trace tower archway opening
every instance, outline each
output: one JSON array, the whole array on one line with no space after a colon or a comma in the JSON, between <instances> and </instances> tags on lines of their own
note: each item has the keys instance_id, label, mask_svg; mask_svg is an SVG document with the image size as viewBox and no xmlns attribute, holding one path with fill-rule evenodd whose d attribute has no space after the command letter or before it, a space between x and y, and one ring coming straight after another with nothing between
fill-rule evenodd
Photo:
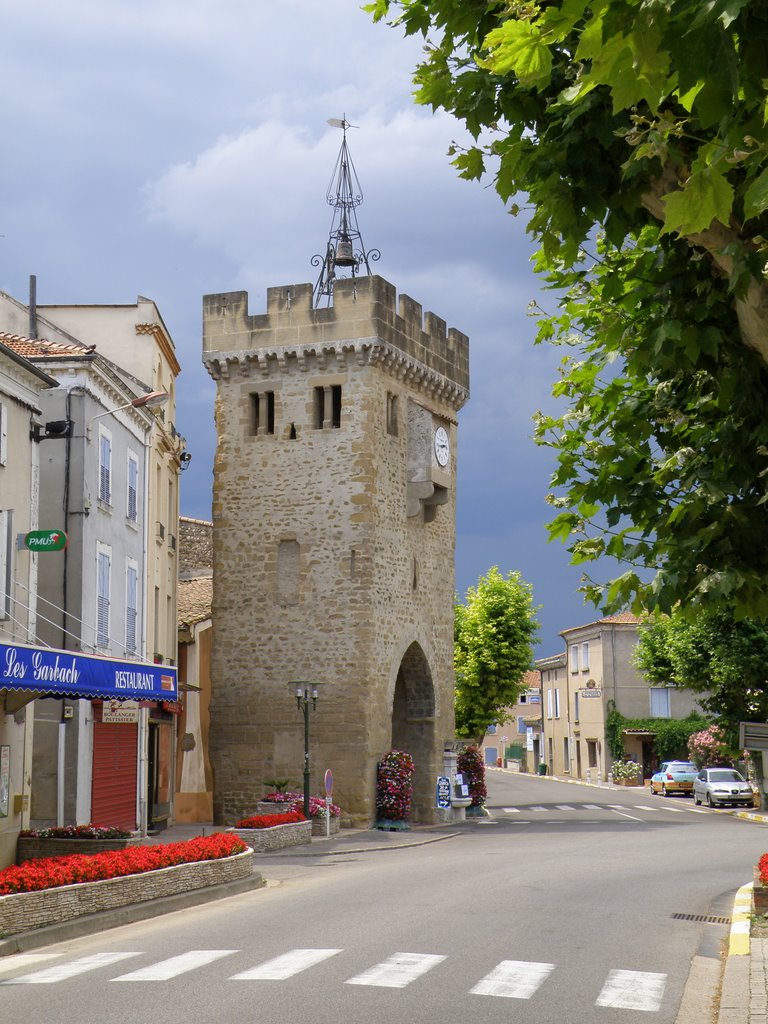
<instances>
[{"instance_id":1,"label":"tower archway opening","mask_svg":"<svg viewBox=\"0 0 768 1024\"><path fill-rule=\"evenodd\" d=\"M393 749L401 750L410 754L414 761L412 819L416 821L431 821L434 816L434 785L439 766L434 762L435 738L435 693L431 669L421 646L415 641L407 649L398 670L393 700L391 745Z\"/></svg>"}]
</instances>

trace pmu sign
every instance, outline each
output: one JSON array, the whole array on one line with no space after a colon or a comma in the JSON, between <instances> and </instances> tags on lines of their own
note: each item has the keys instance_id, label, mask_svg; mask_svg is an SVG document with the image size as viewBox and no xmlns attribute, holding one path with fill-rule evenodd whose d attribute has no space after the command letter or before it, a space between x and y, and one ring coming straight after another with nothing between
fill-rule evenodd
<instances>
[{"instance_id":1,"label":"pmu sign","mask_svg":"<svg viewBox=\"0 0 768 1024\"><path fill-rule=\"evenodd\" d=\"M66 547L68 540L66 533L62 530L37 530L26 533L23 538L23 543L26 548L35 552L58 551L62 550Z\"/></svg>"}]
</instances>

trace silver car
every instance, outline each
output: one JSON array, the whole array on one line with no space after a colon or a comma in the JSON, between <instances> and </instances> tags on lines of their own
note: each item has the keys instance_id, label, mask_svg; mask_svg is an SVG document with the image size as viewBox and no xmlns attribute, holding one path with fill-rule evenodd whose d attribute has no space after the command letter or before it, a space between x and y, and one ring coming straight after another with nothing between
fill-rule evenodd
<instances>
[{"instance_id":1,"label":"silver car","mask_svg":"<svg viewBox=\"0 0 768 1024\"><path fill-rule=\"evenodd\" d=\"M729 804L736 806L753 806L754 797L752 787L737 770L730 768L708 768L699 772L694 782L693 790L694 802L698 805L704 802L710 807Z\"/></svg>"}]
</instances>

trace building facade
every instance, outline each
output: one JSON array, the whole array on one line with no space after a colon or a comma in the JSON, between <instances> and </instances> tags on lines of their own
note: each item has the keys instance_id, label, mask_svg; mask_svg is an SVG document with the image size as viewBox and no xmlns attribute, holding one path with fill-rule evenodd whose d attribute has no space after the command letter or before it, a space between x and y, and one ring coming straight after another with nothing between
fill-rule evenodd
<instances>
[{"instance_id":1,"label":"building facade","mask_svg":"<svg viewBox=\"0 0 768 1024\"><path fill-rule=\"evenodd\" d=\"M543 747L542 738L541 672L538 668L527 671L523 680L525 687L514 705L505 709L503 719L489 727L481 745L484 763L489 766L498 765L520 771L533 773L537 771L541 759Z\"/></svg>"},{"instance_id":2,"label":"building facade","mask_svg":"<svg viewBox=\"0 0 768 1024\"><path fill-rule=\"evenodd\" d=\"M368 824L375 819L376 762L391 748L405 750L415 758L414 817L427 820L434 814L436 777L442 773L444 746L453 739L453 624L457 413L468 397L468 340L440 320L378 276L336 281L330 308L313 309L311 284L269 288L266 314L249 316L246 292L209 295L204 298L204 363L217 384L213 519L213 621L211 739L215 820L227 822L252 811L268 780L285 778L298 788L303 772L303 721L294 694L308 682L318 685L319 699L311 715L311 789L321 794L324 770L334 772L334 798L349 821Z\"/></svg>"},{"instance_id":3,"label":"building facade","mask_svg":"<svg viewBox=\"0 0 768 1024\"><path fill-rule=\"evenodd\" d=\"M607 780L613 760L606 737L607 714L612 707L627 719L682 719L700 709L692 692L675 688L650 687L634 664L634 655L642 620L630 613L621 613L560 632L566 649L553 658L537 660L536 665L542 671L543 722L545 738L545 759L549 773L592 781ZM638 762L646 778L656 769L652 725L645 731L628 731L624 737L625 756Z\"/></svg>"},{"instance_id":4,"label":"building facade","mask_svg":"<svg viewBox=\"0 0 768 1024\"><path fill-rule=\"evenodd\" d=\"M41 582L46 613L38 618L38 639L45 646L171 666L176 665L176 539L178 531L178 483L185 443L173 426L175 378L178 368L170 341L154 304L145 298L130 306L45 307L27 306L0 292L0 324L34 332L35 338L15 335L15 347L54 375L61 385L44 410L46 418L71 425L63 434L41 440L41 509L46 521L67 532L68 544L56 559L51 552L41 562ZM92 821L145 831L163 827L172 817L177 700L88 702L81 694L41 698L34 707L39 726L35 748L32 821L39 825ZM142 404L151 391L166 404L155 409ZM123 361L121 365L109 358L112 352ZM84 340L69 332L82 329ZM145 371L149 382L135 374Z\"/></svg>"},{"instance_id":5,"label":"building facade","mask_svg":"<svg viewBox=\"0 0 768 1024\"><path fill-rule=\"evenodd\" d=\"M32 438L32 426L40 418L43 395L57 384L49 375L20 356L4 343L5 335L0 334L0 644L30 644L34 639L37 626L37 577L39 556L24 546L18 546L16 537L38 529L39 475L38 449ZM30 694L4 688L0 682L0 869L14 863L19 830L29 826L34 724Z\"/></svg>"}]
</instances>

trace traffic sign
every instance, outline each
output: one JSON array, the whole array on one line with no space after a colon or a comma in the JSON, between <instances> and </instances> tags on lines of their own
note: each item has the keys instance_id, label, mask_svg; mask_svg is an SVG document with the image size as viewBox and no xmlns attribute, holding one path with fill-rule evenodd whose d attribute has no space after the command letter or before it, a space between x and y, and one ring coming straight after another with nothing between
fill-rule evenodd
<instances>
[{"instance_id":1,"label":"traffic sign","mask_svg":"<svg viewBox=\"0 0 768 1024\"><path fill-rule=\"evenodd\" d=\"M37 530L26 533L23 539L23 543L29 550L37 552L52 551L59 551L64 549L67 545L68 539L66 533L62 530Z\"/></svg>"},{"instance_id":2,"label":"traffic sign","mask_svg":"<svg viewBox=\"0 0 768 1024\"><path fill-rule=\"evenodd\" d=\"M325 773L325 788L326 796L330 798L332 796L333 788L333 774L331 770L327 769Z\"/></svg>"}]
</instances>

